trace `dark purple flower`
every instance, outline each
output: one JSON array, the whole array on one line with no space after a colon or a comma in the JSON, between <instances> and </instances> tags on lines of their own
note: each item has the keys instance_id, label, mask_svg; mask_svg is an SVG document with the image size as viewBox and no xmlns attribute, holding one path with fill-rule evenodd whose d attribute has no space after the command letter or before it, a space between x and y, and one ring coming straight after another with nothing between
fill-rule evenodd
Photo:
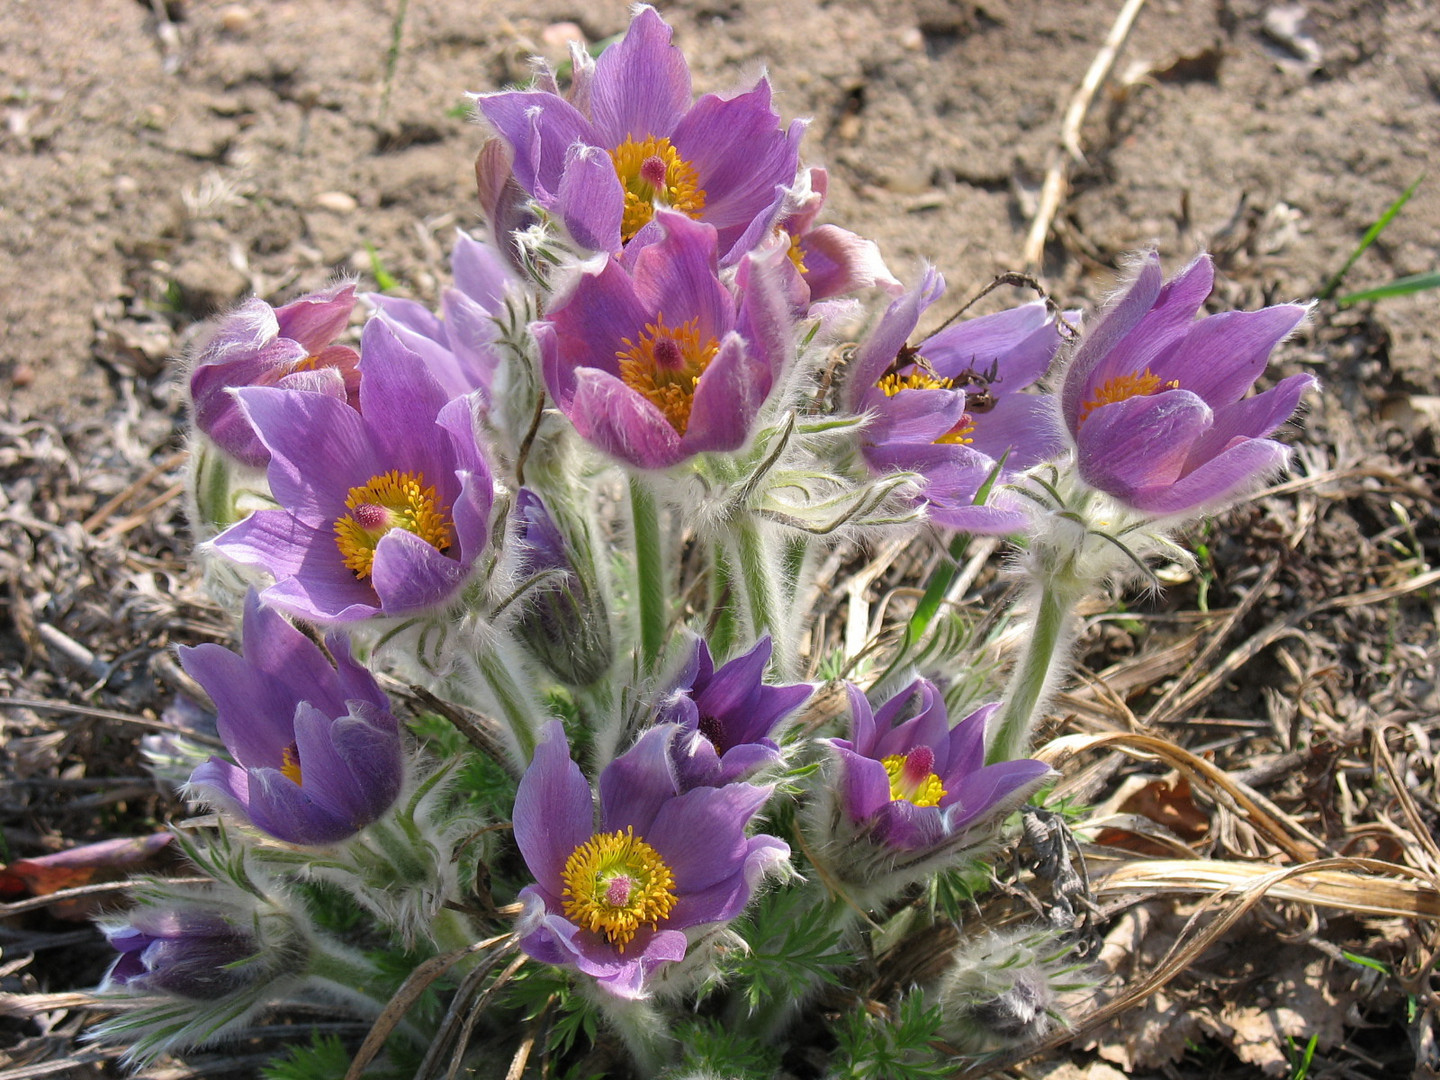
<instances>
[{"instance_id":1,"label":"dark purple flower","mask_svg":"<svg viewBox=\"0 0 1440 1080\"><path fill-rule=\"evenodd\" d=\"M500 359L494 343L499 333L493 317L501 309L511 274L505 261L495 249L460 232L452 251L451 264L454 285L443 292L439 316L418 301L375 294L364 295L405 346L423 358L429 372L449 396L454 397L479 389L489 401L493 376Z\"/></svg>"},{"instance_id":2,"label":"dark purple flower","mask_svg":"<svg viewBox=\"0 0 1440 1080\"><path fill-rule=\"evenodd\" d=\"M266 388L238 390L243 407L272 456L268 472L270 488L281 508L256 511L213 540L213 548L235 562L263 568L276 579L261 598L299 617L325 622L414 614L445 604L459 591L487 543L494 484L477 440L471 398L450 398L384 321L372 318L364 331L360 412L322 394Z\"/></svg>"},{"instance_id":3,"label":"dark purple flower","mask_svg":"<svg viewBox=\"0 0 1440 1080\"><path fill-rule=\"evenodd\" d=\"M516 539L520 550L517 572L537 579L524 598L525 609L516 622L516 632L521 641L552 672L572 686L590 686L608 670L613 659L612 638L603 599L576 568L566 541L540 497L526 487L517 492L514 514L517 521Z\"/></svg>"},{"instance_id":4,"label":"dark purple flower","mask_svg":"<svg viewBox=\"0 0 1440 1080\"><path fill-rule=\"evenodd\" d=\"M264 466L270 453L235 400L233 389L250 386L277 386L325 393L353 406L358 402L358 356L354 349L332 343L348 324L355 300L354 284L345 283L303 297L278 309L259 299L252 299L219 319L214 333L198 354L190 380L195 425L228 454L248 466Z\"/></svg>"},{"instance_id":5,"label":"dark purple flower","mask_svg":"<svg viewBox=\"0 0 1440 1080\"><path fill-rule=\"evenodd\" d=\"M247 598L243 627L243 656L212 643L179 650L183 667L206 690L216 705L218 733L236 763L213 757L194 771L189 782L206 800L231 811L271 836L295 844L326 845L348 838L380 817L398 797L403 779L400 727L372 674L351 659L345 638L332 634L325 642L336 662L333 668L320 648L275 611L262 606L253 591Z\"/></svg>"},{"instance_id":6,"label":"dark purple flower","mask_svg":"<svg viewBox=\"0 0 1440 1080\"><path fill-rule=\"evenodd\" d=\"M1060 393L1061 415L1076 448L1079 472L1086 483L1155 518L1186 514L1231 500L1286 464L1289 448L1267 437L1294 414L1301 396L1318 382L1308 374L1293 375L1261 394L1245 396L1265 369L1272 349L1301 323L1308 309L1300 304L1275 305L1253 312L1227 312L1195 319L1214 283L1210 257L1201 255L1171 280L1164 283L1158 255L1146 255L1135 277L1085 335L1069 364Z\"/></svg>"},{"instance_id":7,"label":"dark purple flower","mask_svg":"<svg viewBox=\"0 0 1440 1080\"><path fill-rule=\"evenodd\" d=\"M810 697L813 688L804 684L773 686L763 683L773 643L767 635L747 653L728 662L717 671L705 640L697 639L694 650L674 689L659 703L655 722L678 724L681 728L671 746L681 790L704 785L714 787L740 780L780 760L779 747L769 735Z\"/></svg>"},{"instance_id":8,"label":"dark purple flower","mask_svg":"<svg viewBox=\"0 0 1440 1080\"><path fill-rule=\"evenodd\" d=\"M263 948L249 928L240 926L239 912L227 917L215 909L183 907L140 907L129 913L124 923L103 928L109 942L120 954L101 984L101 991L121 987L136 993L165 993L208 1002L251 987L271 974L270 966L262 962Z\"/></svg>"},{"instance_id":9,"label":"dark purple flower","mask_svg":"<svg viewBox=\"0 0 1440 1080\"><path fill-rule=\"evenodd\" d=\"M1047 764L1030 758L985 765L985 729L998 704L985 705L950 728L944 701L934 684L921 678L874 713L862 690L848 686L852 717L851 738L830 740L841 762L841 805L850 822L877 844L911 853L934 848L1009 809L1051 772ZM919 711L913 711L917 694Z\"/></svg>"},{"instance_id":10,"label":"dark purple flower","mask_svg":"<svg viewBox=\"0 0 1440 1080\"><path fill-rule=\"evenodd\" d=\"M972 532L1007 533L1023 529L1029 519L1016 498L996 490L984 505L975 505L976 496L988 479L1000 483L1061 450L1063 443L1052 418L1054 408L1049 395L1023 392L1044 374L1060 344L1058 325L1043 303L1037 302L953 324L912 348L906 344L921 315L944 291L943 277L929 269L920 284L892 302L873 333L857 348L848 385L849 407L872 417L863 434L865 458L873 472L914 471L926 480L921 494L930 518L940 524Z\"/></svg>"},{"instance_id":11,"label":"dark purple flower","mask_svg":"<svg viewBox=\"0 0 1440 1080\"><path fill-rule=\"evenodd\" d=\"M567 302L533 329L539 344L545 379L551 395L581 435L615 457L641 468L664 469L702 451L734 451L746 443L758 411L769 395L791 353L798 277L781 244L771 245L742 259L736 277L737 300L718 278L714 228L679 215L663 211L656 216L661 238L634 254L632 269L609 257L602 268L581 278Z\"/></svg>"},{"instance_id":12,"label":"dark purple flower","mask_svg":"<svg viewBox=\"0 0 1440 1080\"><path fill-rule=\"evenodd\" d=\"M478 95L476 106L510 151L514 179L541 207L563 220L575 240L590 249L614 253L641 233L662 207L715 226L726 262L733 263L743 251L733 249L756 217L772 207L777 189L793 183L798 167L798 146L806 124L796 120L785 130L771 104L771 88L764 77L751 90L727 99L710 93L692 103L690 73L683 54L671 44L671 29L650 6L639 7L624 38L604 52L592 67L579 62L569 100L548 89ZM481 186L493 190L498 203L500 187L492 178Z\"/></svg>"},{"instance_id":13,"label":"dark purple flower","mask_svg":"<svg viewBox=\"0 0 1440 1080\"><path fill-rule=\"evenodd\" d=\"M561 723L549 724L517 791L513 820L515 839L536 883L523 889L522 949L540 962L579 969L612 995L629 1000L646 996L648 980L662 964L683 959L690 941L686 931L731 920L743 910L763 875L788 860L789 846L771 836L746 837L745 829L773 790L740 783L679 792L668 745L678 729L667 724L649 729L631 749L606 767L599 781L600 812L597 826L590 786L571 758Z\"/></svg>"}]
</instances>

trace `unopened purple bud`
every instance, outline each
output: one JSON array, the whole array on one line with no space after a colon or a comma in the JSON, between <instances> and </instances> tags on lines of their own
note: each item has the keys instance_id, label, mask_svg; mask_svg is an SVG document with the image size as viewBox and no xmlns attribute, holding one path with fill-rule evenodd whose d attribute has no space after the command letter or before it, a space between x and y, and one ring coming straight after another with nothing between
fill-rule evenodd
<instances>
[{"instance_id":1,"label":"unopened purple bud","mask_svg":"<svg viewBox=\"0 0 1440 1080\"><path fill-rule=\"evenodd\" d=\"M262 947L254 935L217 912L194 909L142 909L132 914L130 923L106 931L107 940L120 952L104 983L138 992L162 992L200 1000L214 1000L249 987L268 975L268 967L260 962Z\"/></svg>"},{"instance_id":2,"label":"unopened purple bud","mask_svg":"<svg viewBox=\"0 0 1440 1080\"><path fill-rule=\"evenodd\" d=\"M520 571L534 575L552 572L528 591L527 608L517 624L518 636L531 653L561 679L573 686L586 686L596 681L609 667L614 658L608 616L598 591L577 571L564 536L540 498L529 489L521 488L516 497L517 537L522 546Z\"/></svg>"}]
</instances>

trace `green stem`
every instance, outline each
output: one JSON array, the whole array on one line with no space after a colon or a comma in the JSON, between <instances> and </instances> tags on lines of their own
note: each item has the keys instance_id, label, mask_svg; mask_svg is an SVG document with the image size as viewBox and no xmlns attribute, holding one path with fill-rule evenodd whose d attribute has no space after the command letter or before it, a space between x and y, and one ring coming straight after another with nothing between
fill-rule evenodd
<instances>
[{"instance_id":1,"label":"green stem","mask_svg":"<svg viewBox=\"0 0 1440 1080\"><path fill-rule=\"evenodd\" d=\"M736 580L733 565L725 545L721 540L710 545L712 573L711 572L709 623L706 636L712 654L716 656L730 656L734 650L739 633L735 612L736 603L742 588Z\"/></svg>"},{"instance_id":2,"label":"green stem","mask_svg":"<svg viewBox=\"0 0 1440 1080\"><path fill-rule=\"evenodd\" d=\"M1064 570L1042 577L1033 587L1036 597L1034 620L1023 657L1012 675L1004 697L987 755L987 763L1010 761L1025 754L1037 714L1065 656L1072 632L1074 610L1084 591L1083 586Z\"/></svg>"},{"instance_id":3,"label":"green stem","mask_svg":"<svg viewBox=\"0 0 1440 1080\"><path fill-rule=\"evenodd\" d=\"M642 478L633 473L630 477L630 495L642 656L647 671L655 672L664 643L668 620L666 588L668 562L665 558L661 542L658 512L654 494Z\"/></svg>"},{"instance_id":4,"label":"green stem","mask_svg":"<svg viewBox=\"0 0 1440 1080\"><path fill-rule=\"evenodd\" d=\"M488 688L513 738L521 767L528 765L537 744L539 729L548 717L540 707L516 681L514 672L519 669L518 659L511 654L511 649L496 647L481 647L474 659L476 670Z\"/></svg>"},{"instance_id":5,"label":"green stem","mask_svg":"<svg viewBox=\"0 0 1440 1080\"><path fill-rule=\"evenodd\" d=\"M673 1058L678 1047L662 1014L650 1002L622 1000L602 991L595 991L591 997L619 1033L637 1068L637 1075L649 1077L658 1075Z\"/></svg>"},{"instance_id":6,"label":"green stem","mask_svg":"<svg viewBox=\"0 0 1440 1080\"><path fill-rule=\"evenodd\" d=\"M750 626L756 639L769 633L773 644L773 661L778 675L787 678L795 677L795 643L784 618L784 588L773 559L771 549L761 534L760 527L754 516L744 515L736 521L732 529L743 586L744 601L747 606Z\"/></svg>"},{"instance_id":7,"label":"green stem","mask_svg":"<svg viewBox=\"0 0 1440 1080\"><path fill-rule=\"evenodd\" d=\"M948 558L943 558L934 570L916 607L906 626L904 634L895 656L874 685L883 685L908 658L912 649L922 640L940 609L959 571L960 561L964 556L971 538L969 533L959 533L952 539L948 551Z\"/></svg>"}]
</instances>

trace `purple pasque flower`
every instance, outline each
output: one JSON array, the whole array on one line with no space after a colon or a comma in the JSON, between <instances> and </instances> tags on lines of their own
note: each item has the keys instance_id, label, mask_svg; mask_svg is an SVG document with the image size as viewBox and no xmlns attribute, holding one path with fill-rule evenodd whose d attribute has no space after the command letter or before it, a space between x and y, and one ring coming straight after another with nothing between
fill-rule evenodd
<instances>
[{"instance_id":1,"label":"purple pasque flower","mask_svg":"<svg viewBox=\"0 0 1440 1080\"><path fill-rule=\"evenodd\" d=\"M699 786L718 787L752 775L780 759L779 747L770 735L809 698L814 688L804 684L769 686L763 680L772 651L772 640L766 635L748 652L729 661L717 670L706 641L697 638L694 649L673 690L658 704L655 723L677 724L681 729L670 746L682 791Z\"/></svg>"},{"instance_id":2,"label":"purple pasque flower","mask_svg":"<svg viewBox=\"0 0 1440 1080\"><path fill-rule=\"evenodd\" d=\"M985 765L985 727L999 704L984 705L951 728L942 696L932 682L921 678L874 712L863 692L853 685L847 686L851 708L851 739L829 739L841 763L840 804L851 825L874 844L910 853L937 848L970 829L1012 809L1018 800L1028 795L1052 770L1042 761L1024 759Z\"/></svg>"},{"instance_id":3,"label":"purple pasque flower","mask_svg":"<svg viewBox=\"0 0 1440 1080\"><path fill-rule=\"evenodd\" d=\"M775 211L761 216L756 223L758 227L777 219L776 227L790 239L789 253L809 290L811 301L817 301L877 286L892 294L903 291L903 286L888 269L875 242L832 224L816 224L828 189L828 174L824 168L811 168L795 189L782 192ZM754 246L743 240L738 246L743 249Z\"/></svg>"},{"instance_id":4,"label":"purple pasque flower","mask_svg":"<svg viewBox=\"0 0 1440 1080\"><path fill-rule=\"evenodd\" d=\"M279 386L328 394L353 406L358 400L359 377L357 352L333 341L347 326L355 301L355 284L342 283L276 308L255 297L218 320L215 331L197 356L189 381L195 425L226 453L248 466L261 467L269 460L269 452L236 401L233 389L250 386Z\"/></svg>"},{"instance_id":5,"label":"purple pasque flower","mask_svg":"<svg viewBox=\"0 0 1440 1080\"><path fill-rule=\"evenodd\" d=\"M1294 374L1263 393L1245 397L1263 372L1274 347L1300 324L1309 309L1303 304L1282 304L1251 312L1226 312L1195 319L1212 288L1214 272L1209 255L1201 255L1166 283L1157 253L1146 254L1135 277L1082 338L1068 365L1060 393L1060 414L1075 446L1079 473L1089 485L1154 518L1187 514L1228 501L1284 466L1290 450L1268 436L1293 415L1303 394L1318 383L1310 374Z\"/></svg>"},{"instance_id":6,"label":"purple pasque flower","mask_svg":"<svg viewBox=\"0 0 1440 1080\"><path fill-rule=\"evenodd\" d=\"M664 724L647 730L630 750L607 766L599 780L600 811L597 825L590 786L570 756L562 725L557 720L548 725L517 791L513 821L515 839L536 883L522 890L521 948L539 962L574 968L594 978L600 988L624 1000L647 996L647 983L663 964L681 960L698 928L731 921L746 906L762 877L788 860L789 846L772 836L746 837L746 828L773 789L740 783L681 791L674 773L669 745L678 728Z\"/></svg>"},{"instance_id":7,"label":"purple pasque flower","mask_svg":"<svg viewBox=\"0 0 1440 1080\"><path fill-rule=\"evenodd\" d=\"M453 286L443 291L439 314L415 300L368 293L364 296L404 345L423 359L430 374L449 396L457 397L479 389L489 401L494 373L501 359L495 345L499 332L493 316L502 308L508 283L513 279L507 263L495 248L458 231L451 258Z\"/></svg>"},{"instance_id":8,"label":"purple pasque flower","mask_svg":"<svg viewBox=\"0 0 1440 1080\"><path fill-rule=\"evenodd\" d=\"M982 505L975 505L976 496L989 479L998 483L1060 451L1063 444L1054 424L1050 395L1024 392L1043 376L1060 344L1059 325L1043 303L1036 302L950 325L913 347L906 344L924 311L944 292L944 280L936 270L928 269L919 284L892 302L872 334L856 349L847 394L849 407L872 417L864 433L864 457L873 472L914 471L926 480L921 495L931 519L945 526L980 533L1010 533L1024 528L1029 518L1016 498L998 490Z\"/></svg>"},{"instance_id":9,"label":"purple pasque flower","mask_svg":"<svg viewBox=\"0 0 1440 1080\"><path fill-rule=\"evenodd\" d=\"M803 289L783 243L772 243L743 257L736 271L734 296L717 275L715 228L670 211L656 214L659 240L628 253L626 262L609 256L600 268L581 277L565 304L532 329L538 342L546 384L553 399L582 436L616 458L640 468L664 469L702 451L735 451L747 442L756 416L792 353L796 308Z\"/></svg>"},{"instance_id":10,"label":"purple pasque flower","mask_svg":"<svg viewBox=\"0 0 1440 1080\"><path fill-rule=\"evenodd\" d=\"M213 757L194 771L189 784L208 801L233 812L270 836L291 843L315 846L332 844L352 836L385 813L398 797L404 779L399 725L382 690L367 669L352 660L346 640L336 633L325 640L336 665L332 666L321 649L274 610L263 606L253 591L247 596L243 625L243 656L212 643L179 650L182 666L207 691L217 707L217 731L236 763Z\"/></svg>"},{"instance_id":11,"label":"purple pasque flower","mask_svg":"<svg viewBox=\"0 0 1440 1080\"><path fill-rule=\"evenodd\" d=\"M103 980L100 991L122 988L135 993L164 993L202 1001L212 1001L246 989L272 974L272 966L264 962L264 949L239 912L226 913L197 905L140 907L126 914L125 921L102 927L108 942L120 953Z\"/></svg>"},{"instance_id":12,"label":"purple pasque flower","mask_svg":"<svg viewBox=\"0 0 1440 1080\"><path fill-rule=\"evenodd\" d=\"M258 510L214 539L213 549L240 564L261 567L275 578L261 598L295 616L321 622L344 622L378 616L404 616L436 608L455 597L488 541L493 485L490 469L477 442L471 398L450 398L385 321L373 318L364 329L360 411L322 394L259 387L238 391L242 406L272 456L267 477L279 509Z\"/></svg>"},{"instance_id":13,"label":"purple pasque flower","mask_svg":"<svg viewBox=\"0 0 1440 1080\"><path fill-rule=\"evenodd\" d=\"M477 95L477 108L510 151L514 179L545 211L559 216L577 242L593 250L616 253L649 226L660 207L715 226L728 265L744 251L731 251L755 218L771 206L778 188L792 184L798 168L798 146L806 124L796 120L785 130L771 104L771 87L763 77L750 90L727 99L711 93L692 103L690 73L683 54L671 44L671 29L652 7L639 6L624 39L607 49L592 66L578 62L569 100L550 89ZM493 180L483 186L500 190Z\"/></svg>"}]
</instances>

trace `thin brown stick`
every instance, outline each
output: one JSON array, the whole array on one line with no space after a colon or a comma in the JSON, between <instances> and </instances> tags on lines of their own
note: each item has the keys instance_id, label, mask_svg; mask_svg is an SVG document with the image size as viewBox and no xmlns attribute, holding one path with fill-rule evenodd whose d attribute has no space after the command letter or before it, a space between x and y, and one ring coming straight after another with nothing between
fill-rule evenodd
<instances>
[{"instance_id":1,"label":"thin brown stick","mask_svg":"<svg viewBox=\"0 0 1440 1080\"><path fill-rule=\"evenodd\" d=\"M1037 210L1025 242L1022 257L1025 268L1035 271L1041 266L1045 243L1068 188L1068 170L1070 161L1084 161L1080 146L1080 132L1095 96L1109 73L1145 0L1127 0L1068 105L1061 127L1059 143L1051 152Z\"/></svg>"}]
</instances>

